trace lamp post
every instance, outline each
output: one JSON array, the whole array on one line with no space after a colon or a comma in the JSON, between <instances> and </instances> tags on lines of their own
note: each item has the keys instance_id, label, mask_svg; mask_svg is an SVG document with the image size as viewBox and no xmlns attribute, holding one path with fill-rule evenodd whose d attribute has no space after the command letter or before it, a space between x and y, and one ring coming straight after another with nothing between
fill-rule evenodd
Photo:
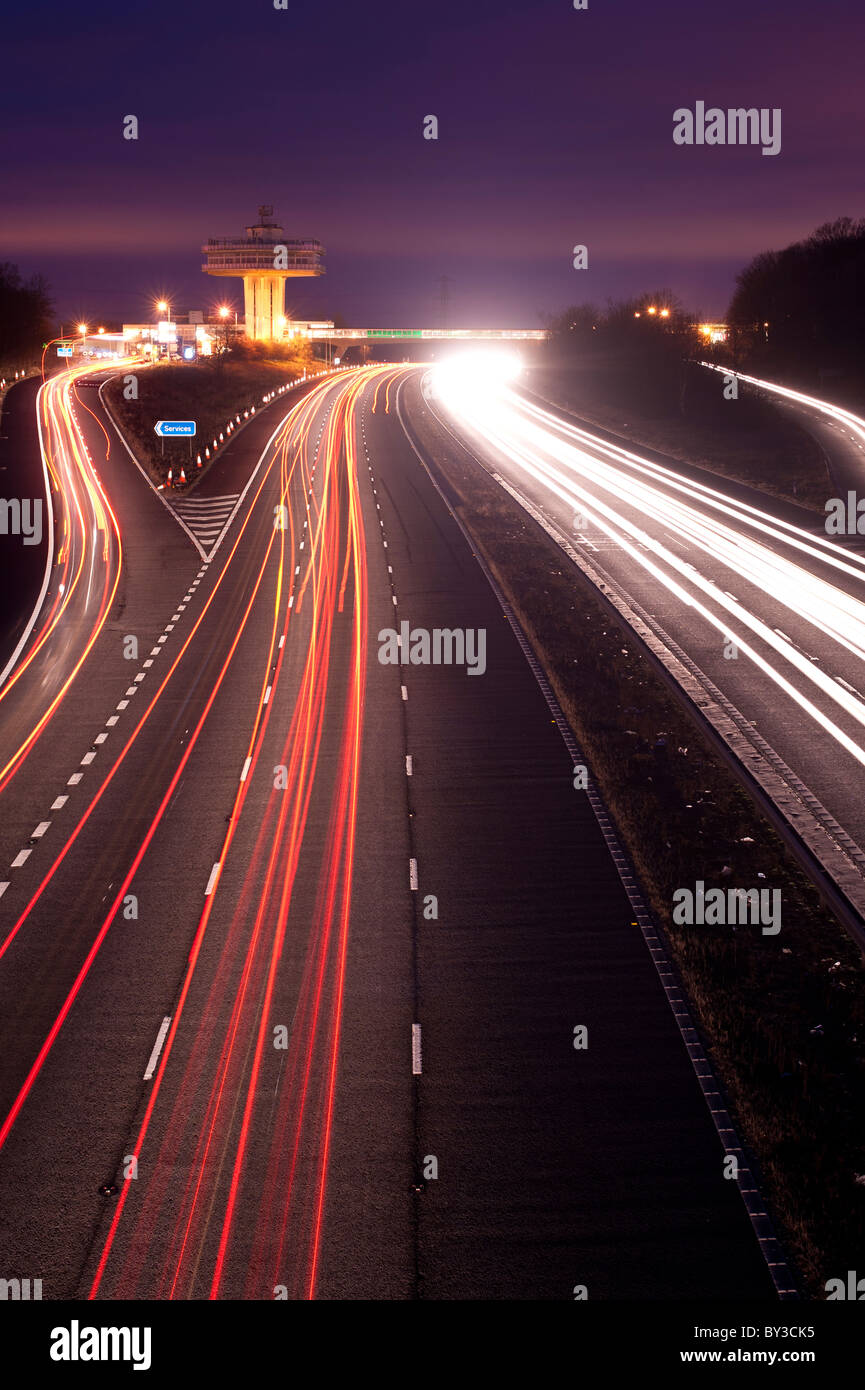
<instances>
[{"instance_id":1,"label":"lamp post","mask_svg":"<svg viewBox=\"0 0 865 1390\"><path fill-rule=\"evenodd\" d=\"M218 308L219 317L221 321L221 331L220 338L221 342L220 361L228 355L229 347L229 319L232 311L229 306L223 305ZM237 324L237 312L234 310L235 328Z\"/></svg>"},{"instance_id":2,"label":"lamp post","mask_svg":"<svg viewBox=\"0 0 865 1390\"><path fill-rule=\"evenodd\" d=\"M170 313L170 305L166 300L161 300L156 303L156 308L157 312L167 315L167 321L169 333L168 339L166 343L166 350L168 359L170 362L171 356L170 329L171 324Z\"/></svg>"}]
</instances>

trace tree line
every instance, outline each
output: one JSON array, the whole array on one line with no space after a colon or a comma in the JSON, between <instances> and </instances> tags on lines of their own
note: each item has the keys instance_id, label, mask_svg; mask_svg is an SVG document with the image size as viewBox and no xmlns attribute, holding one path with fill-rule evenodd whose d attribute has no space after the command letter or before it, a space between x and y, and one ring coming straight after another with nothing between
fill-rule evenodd
<instances>
[{"instance_id":1,"label":"tree line","mask_svg":"<svg viewBox=\"0 0 865 1390\"><path fill-rule=\"evenodd\" d=\"M862 345L865 298L865 221L842 217L819 226L810 236L783 249L760 252L738 274L725 319L730 331L727 343L712 349L699 332L700 312L687 310L669 289L609 302L604 309L590 303L574 305L546 321L557 355L570 356L589 350L605 350L636 359L694 357L696 350L724 359L802 377L829 374L865 378Z\"/></svg>"},{"instance_id":2,"label":"tree line","mask_svg":"<svg viewBox=\"0 0 865 1390\"><path fill-rule=\"evenodd\" d=\"M35 275L26 280L22 278L16 265L0 262L0 362L16 365L31 361L41 353L42 344L53 335L53 308L47 284L41 276Z\"/></svg>"}]
</instances>

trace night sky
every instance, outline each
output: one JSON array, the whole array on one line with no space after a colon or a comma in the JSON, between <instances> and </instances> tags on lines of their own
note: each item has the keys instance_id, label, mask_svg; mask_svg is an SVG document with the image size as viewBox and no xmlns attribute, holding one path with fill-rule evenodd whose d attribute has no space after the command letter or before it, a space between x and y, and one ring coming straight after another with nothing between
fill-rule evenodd
<instances>
[{"instance_id":1,"label":"night sky","mask_svg":"<svg viewBox=\"0 0 865 1390\"><path fill-rule=\"evenodd\" d=\"M439 277L451 276L449 320L453 326L538 326L539 316L589 298L597 302L668 285L703 316L723 315L737 270L759 250L786 245L834 217L865 215L865 88L862 71L865 7L860 0L591 0L583 13L568 0L449 0L365 3L290 0L285 12L265 0L125 4L88 0L86 4L7 7L2 24L0 258L47 277L61 318L149 319L154 297L166 292L177 311L240 300L240 282L208 280L200 271L202 240L239 233L270 202L289 236L316 236L328 249L324 279L289 282L286 303L298 317L342 315L351 326L434 326L440 322ZM759 147L685 148L672 144L673 110L699 101L718 106L782 107L784 144L778 157L763 157ZM573 270L571 247L588 245L589 270ZM122 139L122 118L139 116L139 141ZM439 119L439 140L423 140L423 117Z\"/></svg>"}]
</instances>

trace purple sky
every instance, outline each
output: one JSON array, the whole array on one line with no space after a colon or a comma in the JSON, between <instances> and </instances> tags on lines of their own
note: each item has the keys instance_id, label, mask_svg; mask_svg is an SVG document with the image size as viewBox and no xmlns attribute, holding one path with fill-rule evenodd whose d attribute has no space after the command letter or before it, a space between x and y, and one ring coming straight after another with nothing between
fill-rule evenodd
<instances>
[{"instance_id":1,"label":"purple sky","mask_svg":"<svg viewBox=\"0 0 865 1390\"><path fill-rule=\"evenodd\" d=\"M299 316L340 314L356 326L420 326L439 323L439 276L450 277L452 326L536 326L541 313L667 285L706 316L724 313L736 271L757 251L787 244L839 215L864 215L865 91L862 75L865 6L858 0L741 0L591 0L583 13L566 0L438 0L433 5L331 1L274 10L272 0L220 0L128 5L91 0L84 6L21 7L4 17L0 95L0 257L47 276L62 317L147 319L155 295L169 293L175 309L209 308L227 295L240 305L240 282L208 280L200 271L202 239L235 234L269 201L289 235L318 237L327 248L326 277L288 283L286 300ZM752 147L684 148L672 144L673 110L701 99L714 106L782 107L784 144L774 159ZM573 271L571 247L588 245L589 270ZM139 141L122 140L122 117L139 117ZM439 141L422 139L423 117L439 117Z\"/></svg>"}]
</instances>

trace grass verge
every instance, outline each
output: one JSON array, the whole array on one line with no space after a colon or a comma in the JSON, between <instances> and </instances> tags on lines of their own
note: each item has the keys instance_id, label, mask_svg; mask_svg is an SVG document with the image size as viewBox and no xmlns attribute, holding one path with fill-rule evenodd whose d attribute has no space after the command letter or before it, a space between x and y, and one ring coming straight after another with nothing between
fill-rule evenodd
<instances>
[{"instance_id":1,"label":"grass verge","mask_svg":"<svg viewBox=\"0 0 865 1390\"><path fill-rule=\"evenodd\" d=\"M826 499L834 494L822 449L806 431L746 387L742 387L737 401L726 401L723 395L723 378L696 366L686 366L677 389L653 397L620 370L619 363L591 359L571 367L540 367L528 372L527 387L592 423L650 449L824 514Z\"/></svg>"},{"instance_id":2,"label":"grass verge","mask_svg":"<svg viewBox=\"0 0 865 1390\"><path fill-rule=\"evenodd\" d=\"M229 422L253 406L259 409L266 394L308 372L321 369L322 364L315 361L307 344L277 360L229 361L219 365L177 364L149 367L133 373L137 378L138 399L126 400L124 394L125 371L111 381L105 393L134 453L157 487L166 483L170 468L175 482L184 467L190 487L207 465L206 448L214 455L213 443ZM159 439L153 430L157 420L195 419L198 431L192 441L185 439ZM202 470L195 463L199 453L202 458Z\"/></svg>"}]
</instances>

